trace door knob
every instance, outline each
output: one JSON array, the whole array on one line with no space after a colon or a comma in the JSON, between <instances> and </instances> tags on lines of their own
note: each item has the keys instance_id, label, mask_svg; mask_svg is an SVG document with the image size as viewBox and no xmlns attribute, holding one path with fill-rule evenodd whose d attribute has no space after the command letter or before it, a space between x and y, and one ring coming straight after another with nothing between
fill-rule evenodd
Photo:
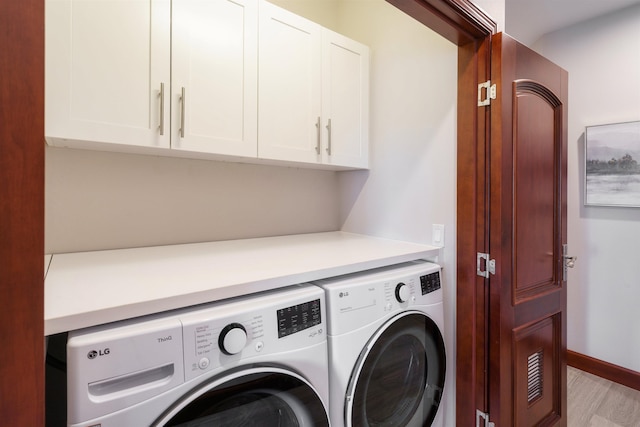
<instances>
[{"instance_id":1,"label":"door knob","mask_svg":"<svg viewBox=\"0 0 640 427\"><path fill-rule=\"evenodd\" d=\"M570 256L564 255L563 258L564 258L566 267L571 268L573 268L577 259L577 256Z\"/></svg>"},{"instance_id":2,"label":"door knob","mask_svg":"<svg viewBox=\"0 0 640 427\"><path fill-rule=\"evenodd\" d=\"M574 268L576 260L577 260L577 256L570 256L568 255L568 251L567 244L563 244L563 256L562 254L563 262L563 281L567 281L567 269L570 268Z\"/></svg>"}]
</instances>

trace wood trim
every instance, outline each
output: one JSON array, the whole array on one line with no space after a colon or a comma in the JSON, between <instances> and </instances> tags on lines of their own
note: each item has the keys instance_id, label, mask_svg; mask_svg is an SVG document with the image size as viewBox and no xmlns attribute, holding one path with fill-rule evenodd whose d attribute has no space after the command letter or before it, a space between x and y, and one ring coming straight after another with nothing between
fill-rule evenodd
<instances>
[{"instance_id":1,"label":"wood trim","mask_svg":"<svg viewBox=\"0 0 640 427\"><path fill-rule=\"evenodd\" d=\"M497 24L470 0L387 0L387 1L455 44L459 46L472 42L481 40L497 32Z\"/></svg>"},{"instance_id":2,"label":"wood trim","mask_svg":"<svg viewBox=\"0 0 640 427\"><path fill-rule=\"evenodd\" d=\"M0 0L0 87L0 210L2 217L0 224L0 293L3 303L0 313L0 336L2 340L2 361L0 365L0 410L3 425L18 426L44 426L44 169L44 2L40 0Z\"/></svg>"},{"instance_id":3,"label":"wood trim","mask_svg":"<svg viewBox=\"0 0 640 427\"><path fill-rule=\"evenodd\" d=\"M477 276L475 261L477 252L484 252L488 241L486 222L487 218L486 176L488 169L487 160L489 115L487 109L477 107L477 83L488 79L489 68L490 37L482 41L460 46L458 50L458 105L457 118L458 122L457 195L457 255L456 330L456 421L459 426L475 425L476 409L486 410L487 406L486 388L487 384L487 356L485 338L488 328L487 319L488 289L483 278Z\"/></svg>"},{"instance_id":4,"label":"wood trim","mask_svg":"<svg viewBox=\"0 0 640 427\"><path fill-rule=\"evenodd\" d=\"M640 391L640 372L631 370L626 368L579 353L567 349L567 364L575 368L626 386L634 389Z\"/></svg>"}]
</instances>

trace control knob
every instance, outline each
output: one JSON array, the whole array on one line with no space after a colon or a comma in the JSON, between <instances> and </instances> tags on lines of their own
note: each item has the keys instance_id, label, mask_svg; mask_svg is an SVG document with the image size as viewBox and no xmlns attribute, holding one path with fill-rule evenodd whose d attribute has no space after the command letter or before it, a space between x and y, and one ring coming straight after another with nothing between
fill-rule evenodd
<instances>
[{"instance_id":1,"label":"control knob","mask_svg":"<svg viewBox=\"0 0 640 427\"><path fill-rule=\"evenodd\" d=\"M219 336L218 343L220 350L227 355L231 355L239 353L245 346L247 342L247 335L245 327L239 323L231 323L223 328Z\"/></svg>"},{"instance_id":2,"label":"control knob","mask_svg":"<svg viewBox=\"0 0 640 427\"><path fill-rule=\"evenodd\" d=\"M410 294L409 288L405 283L401 282L396 285L395 294L396 299L399 303L403 303L409 300Z\"/></svg>"}]
</instances>

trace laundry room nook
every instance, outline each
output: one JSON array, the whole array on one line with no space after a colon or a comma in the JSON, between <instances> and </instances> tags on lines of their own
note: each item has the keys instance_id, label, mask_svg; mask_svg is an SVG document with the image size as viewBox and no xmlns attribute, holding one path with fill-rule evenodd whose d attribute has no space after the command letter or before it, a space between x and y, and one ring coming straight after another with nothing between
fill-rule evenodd
<instances>
[{"instance_id":1,"label":"laundry room nook","mask_svg":"<svg viewBox=\"0 0 640 427\"><path fill-rule=\"evenodd\" d=\"M0 364L0 411L4 425L46 427L230 426L411 427L636 425L640 415L640 336L637 332L640 271L633 243L640 238L638 207L630 196L637 189L640 103L640 0L42 0L0 0L0 203L4 219L0 224L0 333L5 363ZM625 188L598 199L611 182Z\"/></svg>"},{"instance_id":2,"label":"laundry room nook","mask_svg":"<svg viewBox=\"0 0 640 427\"><path fill-rule=\"evenodd\" d=\"M192 425L197 419L220 425L244 426L234 402L243 401L247 412L263 419L275 411L284 415L277 425L356 426L392 420L400 425L444 427L455 420L456 150L457 47L384 0L233 0L197 1L99 2L47 0L47 103L45 281L45 333L48 337L47 372L47 426ZM384 378L396 385L386 405L373 404L385 388L371 381L375 396L362 391L376 373L390 368L397 373ZM361 313L370 330L363 336L338 333L349 314ZM418 364L394 365L397 354L406 354ZM345 365L352 365L360 382L348 383ZM358 299L341 299L332 289L343 287ZM212 70L223 62L229 69L212 79ZM220 35L202 22L217 18ZM382 342L367 360L367 343ZM224 60L206 55L207 49L226 56ZM133 21L115 27L123 15ZM392 404L410 400L408 408Z\"/></svg>"}]
</instances>

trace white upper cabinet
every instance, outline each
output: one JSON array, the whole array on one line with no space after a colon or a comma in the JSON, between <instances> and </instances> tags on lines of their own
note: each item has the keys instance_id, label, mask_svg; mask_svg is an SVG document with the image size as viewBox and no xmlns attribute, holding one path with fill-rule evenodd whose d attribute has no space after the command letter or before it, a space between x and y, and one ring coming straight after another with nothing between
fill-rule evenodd
<instances>
[{"instance_id":1,"label":"white upper cabinet","mask_svg":"<svg viewBox=\"0 0 640 427\"><path fill-rule=\"evenodd\" d=\"M190 157L241 159L258 162L295 163L335 169L368 167L368 48L305 19L261 0L46 0L46 140L52 145Z\"/></svg>"},{"instance_id":2,"label":"white upper cabinet","mask_svg":"<svg viewBox=\"0 0 640 427\"><path fill-rule=\"evenodd\" d=\"M259 154L261 158L307 162L318 162L320 151L322 61L321 52L321 29L319 25L266 2L262 1L260 5L259 40Z\"/></svg>"},{"instance_id":3,"label":"white upper cabinet","mask_svg":"<svg viewBox=\"0 0 640 427\"><path fill-rule=\"evenodd\" d=\"M257 0L127 0L48 0L46 4L47 25L46 30L46 137L54 145L91 146L101 142L101 148L134 151L136 147L155 147L204 153L256 157L257 150ZM106 147L104 143L119 144L118 148Z\"/></svg>"},{"instance_id":4,"label":"white upper cabinet","mask_svg":"<svg viewBox=\"0 0 640 427\"><path fill-rule=\"evenodd\" d=\"M369 126L369 49L361 44L329 30L323 30L323 77L322 110L325 121L325 130L326 142L323 146L323 162L332 165L368 168Z\"/></svg>"},{"instance_id":5,"label":"white upper cabinet","mask_svg":"<svg viewBox=\"0 0 640 427\"><path fill-rule=\"evenodd\" d=\"M124 1L102 0L47 0L46 5L46 55L45 132L50 143L64 145L79 141L92 141L126 146L169 147L168 99L170 79L170 0L146 0ZM165 88L165 103L160 97L160 88L163 83ZM164 135L160 134L161 113L163 113Z\"/></svg>"},{"instance_id":6,"label":"white upper cabinet","mask_svg":"<svg viewBox=\"0 0 640 427\"><path fill-rule=\"evenodd\" d=\"M171 107L173 112L171 145L173 149L253 157L257 154L257 0L179 0L172 3L172 92Z\"/></svg>"},{"instance_id":7,"label":"white upper cabinet","mask_svg":"<svg viewBox=\"0 0 640 427\"><path fill-rule=\"evenodd\" d=\"M325 164L341 167L368 168L368 121L369 49L365 46L282 9L263 1L260 5L259 36L259 124L258 129L259 157L263 158Z\"/></svg>"}]
</instances>

